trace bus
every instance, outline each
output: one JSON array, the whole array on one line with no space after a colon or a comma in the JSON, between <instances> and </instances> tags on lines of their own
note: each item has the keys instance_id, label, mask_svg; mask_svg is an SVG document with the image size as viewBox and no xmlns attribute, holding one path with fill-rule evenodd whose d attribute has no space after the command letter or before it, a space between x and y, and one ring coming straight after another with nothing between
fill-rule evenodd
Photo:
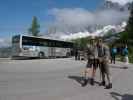
<instances>
[{"instance_id":1,"label":"bus","mask_svg":"<svg viewBox=\"0 0 133 100\"><path fill-rule=\"evenodd\" d=\"M45 58L66 57L70 57L71 55L71 53L73 49L74 44L71 42L69 42L57 40L45 38L32 36L20 35L16 35L12 37L12 58L19 57L34 57Z\"/></svg>"}]
</instances>

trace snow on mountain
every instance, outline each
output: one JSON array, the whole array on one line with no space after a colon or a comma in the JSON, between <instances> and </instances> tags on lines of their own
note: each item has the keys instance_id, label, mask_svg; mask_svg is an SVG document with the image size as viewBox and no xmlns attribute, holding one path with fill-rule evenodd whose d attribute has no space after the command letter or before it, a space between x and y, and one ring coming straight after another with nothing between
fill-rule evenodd
<instances>
[{"instance_id":1,"label":"snow on mountain","mask_svg":"<svg viewBox=\"0 0 133 100\"><path fill-rule=\"evenodd\" d=\"M133 2L133 0L106 0L104 1L109 1L113 3L118 3L120 5L127 5L125 4Z\"/></svg>"},{"instance_id":2,"label":"snow on mountain","mask_svg":"<svg viewBox=\"0 0 133 100\"><path fill-rule=\"evenodd\" d=\"M125 30L126 24L127 26L126 22L124 22L120 25L110 25L103 27L104 28L100 30L102 32L99 32L99 31L98 29L97 32L98 32L100 33L98 34L102 36L108 33L109 32L111 32L113 34L118 33Z\"/></svg>"},{"instance_id":3,"label":"snow on mountain","mask_svg":"<svg viewBox=\"0 0 133 100\"><path fill-rule=\"evenodd\" d=\"M124 22L120 25L110 25L106 26L101 29L96 30L96 31L91 33L89 32L84 32L72 33L68 35L64 35L60 36L60 39L67 40L75 39L80 38L82 38L90 36L103 36L109 32L112 32L110 33L115 34L119 32L124 31L126 24L127 26L126 22Z\"/></svg>"},{"instance_id":4,"label":"snow on mountain","mask_svg":"<svg viewBox=\"0 0 133 100\"><path fill-rule=\"evenodd\" d=\"M103 9L113 9L121 11L128 11L131 5L130 6L131 2L124 2L123 4L121 0L105 0L104 4L102 6ZM122 0L125 1L127 0ZM132 0L132 1L133 1L133 0Z\"/></svg>"},{"instance_id":5,"label":"snow on mountain","mask_svg":"<svg viewBox=\"0 0 133 100\"><path fill-rule=\"evenodd\" d=\"M60 38L64 40L69 40L73 39L82 38L90 36L97 36L98 34L97 33L93 33L93 34L86 31L87 32L83 32L73 33L72 35L72 33L69 35L62 35Z\"/></svg>"}]
</instances>

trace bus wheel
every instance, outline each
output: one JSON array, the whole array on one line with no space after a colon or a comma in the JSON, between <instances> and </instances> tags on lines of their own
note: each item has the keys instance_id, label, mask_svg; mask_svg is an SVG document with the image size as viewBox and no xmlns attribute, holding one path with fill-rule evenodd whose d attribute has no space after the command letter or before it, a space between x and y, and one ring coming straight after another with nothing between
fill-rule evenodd
<instances>
[{"instance_id":1,"label":"bus wheel","mask_svg":"<svg viewBox=\"0 0 133 100\"><path fill-rule=\"evenodd\" d=\"M41 59L45 57L45 54L42 52L41 51L38 55L40 59L41 57Z\"/></svg>"}]
</instances>

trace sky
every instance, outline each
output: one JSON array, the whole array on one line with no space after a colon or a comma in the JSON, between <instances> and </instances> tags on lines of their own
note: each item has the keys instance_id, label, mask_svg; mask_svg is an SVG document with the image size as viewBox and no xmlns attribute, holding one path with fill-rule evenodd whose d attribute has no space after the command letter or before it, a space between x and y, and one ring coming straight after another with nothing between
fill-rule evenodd
<instances>
[{"instance_id":1,"label":"sky","mask_svg":"<svg viewBox=\"0 0 133 100\"><path fill-rule=\"evenodd\" d=\"M45 32L46 29L48 24L53 21L53 16L52 16L49 14L51 10L57 8L55 9L74 8L81 8L92 11L93 10L97 9L101 4L104 1L102 0L0 0L0 37L3 38L9 37L15 34L20 34L27 33L27 30L30 26L32 19L33 16L37 16L38 19L41 26L41 32Z\"/></svg>"},{"instance_id":2,"label":"sky","mask_svg":"<svg viewBox=\"0 0 133 100\"><path fill-rule=\"evenodd\" d=\"M98 10L103 4L106 1L111 1L123 5L129 2L133 1L133 0L0 0L0 46L4 46L10 43L11 38L13 35L20 34L28 34L28 31L27 31L31 24L33 15L34 16L36 16L41 27L40 28L40 32L43 36L44 35L48 32L52 33L52 32L48 30L55 29L59 31L57 32L59 33L51 36L57 36L61 35L59 32L63 32L67 35L68 30L72 32L77 31L85 30L88 26L103 25L103 26L108 25L113 25L122 22L122 20L126 20L129 16L128 12L122 12L115 10Z\"/></svg>"}]
</instances>

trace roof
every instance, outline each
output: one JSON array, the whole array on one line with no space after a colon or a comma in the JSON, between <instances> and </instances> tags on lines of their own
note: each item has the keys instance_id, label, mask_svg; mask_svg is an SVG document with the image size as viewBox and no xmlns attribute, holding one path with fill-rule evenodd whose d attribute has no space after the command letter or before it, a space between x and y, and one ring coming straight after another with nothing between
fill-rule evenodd
<instances>
[{"instance_id":1,"label":"roof","mask_svg":"<svg viewBox=\"0 0 133 100\"><path fill-rule=\"evenodd\" d=\"M42 39L49 40L58 41L63 42L74 43L70 41L65 41L57 39L53 39L48 37L41 37L33 36L18 34L21 36L29 37L34 38ZM16 36L16 35L15 34L15 36Z\"/></svg>"}]
</instances>

